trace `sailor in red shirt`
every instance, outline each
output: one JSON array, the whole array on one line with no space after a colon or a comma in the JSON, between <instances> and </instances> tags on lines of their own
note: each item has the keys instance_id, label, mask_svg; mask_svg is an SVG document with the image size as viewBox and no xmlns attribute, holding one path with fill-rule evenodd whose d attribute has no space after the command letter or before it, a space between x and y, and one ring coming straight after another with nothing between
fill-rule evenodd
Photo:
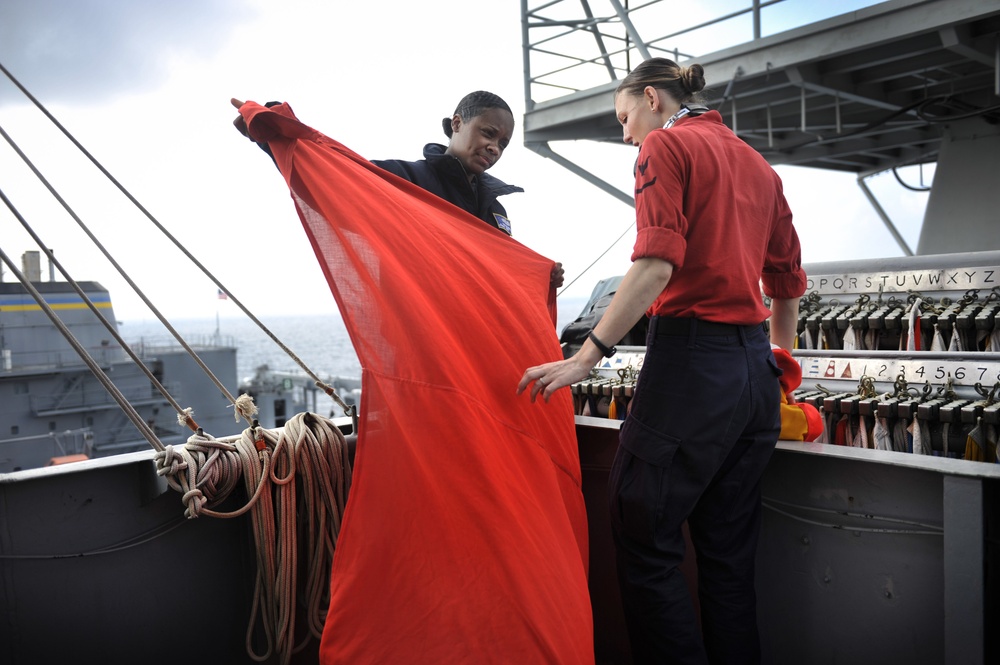
<instances>
[{"instance_id":1,"label":"sailor in red shirt","mask_svg":"<svg viewBox=\"0 0 1000 665\"><path fill-rule=\"evenodd\" d=\"M669 59L655 58L642 63L622 81L615 94L615 109L625 141L640 148L635 170L637 233L632 265L600 322L576 356L526 369L517 390L548 399L555 390L581 380L644 313L650 316L645 357L609 480L610 506L622 595L634 663L759 663L754 570L761 511L760 480L780 433L781 374L770 345L792 349L800 297L806 290L799 243L779 179L764 159L723 125L720 114L696 103L705 83L702 66L680 67ZM698 556L700 625L679 566L684 558L683 524L686 520ZM770 341L761 325L770 316ZM763 303L760 287L771 300L770 311Z\"/></svg>"},{"instance_id":2,"label":"sailor in red shirt","mask_svg":"<svg viewBox=\"0 0 1000 665\"><path fill-rule=\"evenodd\" d=\"M780 179L759 153L750 148L724 125L718 111L708 111L701 115L683 114L670 129L654 129L641 144L636 169L636 196L637 236L631 260L648 257L659 258L674 266L670 286L657 297L649 311L651 315L699 319L746 325L758 325L770 315L761 298L761 278L767 295L780 298L799 298L805 287L797 235L792 225L792 215L783 195Z\"/></svg>"}]
</instances>

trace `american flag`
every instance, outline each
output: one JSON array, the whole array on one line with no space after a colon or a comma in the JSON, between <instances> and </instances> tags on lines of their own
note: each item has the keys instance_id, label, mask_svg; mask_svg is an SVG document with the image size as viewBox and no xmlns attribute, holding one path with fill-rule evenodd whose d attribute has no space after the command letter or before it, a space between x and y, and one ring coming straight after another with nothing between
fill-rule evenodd
<instances>
[{"instance_id":1,"label":"american flag","mask_svg":"<svg viewBox=\"0 0 1000 665\"><path fill-rule=\"evenodd\" d=\"M218 299L223 300L227 300L228 298L228 294L220 288L217 292L218 294Z\"/></svg>"}]
</instances>

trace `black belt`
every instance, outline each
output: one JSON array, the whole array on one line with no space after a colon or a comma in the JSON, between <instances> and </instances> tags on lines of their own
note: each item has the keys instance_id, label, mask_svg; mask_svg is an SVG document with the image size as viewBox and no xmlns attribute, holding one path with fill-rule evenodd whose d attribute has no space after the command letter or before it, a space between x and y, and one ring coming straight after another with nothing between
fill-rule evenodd
<instances>
[{"instance_id":1,"label":"black belt","mask_svg":"<svg viewBox=\"0 0 1000 665\"><path fill-rule=\"evenodd\" d=\"M760 324L754 325L742 325L721 323L689 318L671 318L657 317L655 324L656 335L689 335L694 328L696 335L711 336L738 335L741 330L745 333L757 332L760 328Z\"/></svg>"}]
</instances>

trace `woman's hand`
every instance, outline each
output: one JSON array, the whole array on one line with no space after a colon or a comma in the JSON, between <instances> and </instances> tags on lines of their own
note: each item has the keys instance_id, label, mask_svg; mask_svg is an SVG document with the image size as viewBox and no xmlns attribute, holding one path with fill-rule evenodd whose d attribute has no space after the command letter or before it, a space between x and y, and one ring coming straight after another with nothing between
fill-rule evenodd
<instances>
[{"instance_id":1,"label":"woman's hand","mask_svg":"<svg viewBox=\"0 0 1000 665\"><path fill-rule=\"evenodd\" d=\"M564 275L565 271L561 262L557 262L553 267L550 274L550 286L556 289L560 288L564 282Z\"/></svg>"},{"instance_id":2,"label":"woman's hand","mask_svg":"<svg viewBox=\"0 0 1000 665\"><path fill-rule=\"evenodd\" d=\"M517 387L517 394L521 394L531 384L530 396L532 403L540 392L546 403L553 393L558 389L581 381L589 376L593 364L582 363L579 359L580 353L573 357L565 360L553 362L529 368L524 373Z\"/></svg>"},{"instance_id":3,"label":"woman's hand","mask_svg":"<svg viewBox=\"0 0 1000 665\"><path fill-rule=\"evenodd\" d=\"M245 137L250 138L248 132L247 126L243 117L240 113L233 122L234 127ZM231 97L231 104L237 109L241 108L245 102Z\"/></svg>"}]
</instances>

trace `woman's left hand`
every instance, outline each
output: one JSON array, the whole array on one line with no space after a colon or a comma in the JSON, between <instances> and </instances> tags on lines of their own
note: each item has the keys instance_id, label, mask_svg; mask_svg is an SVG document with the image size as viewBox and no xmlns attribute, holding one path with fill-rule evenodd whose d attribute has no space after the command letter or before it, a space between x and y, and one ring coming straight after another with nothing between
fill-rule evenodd
<instances>
[{"instance_id":1,"label":"woman's left hand","mask_svg":"<svg viewBox=\"0 0 1000 665\"><path fill-rule=\"evenodd\" d=\"M540 392L546 403L553 393L558 389L581 381L589 376L592 365L582 364L575 356L568 359L549 363L529 368L524 373L517 387L517 394L521 394L531 384L530 396L532 403Z\"/></svg>"}]
</instances>

